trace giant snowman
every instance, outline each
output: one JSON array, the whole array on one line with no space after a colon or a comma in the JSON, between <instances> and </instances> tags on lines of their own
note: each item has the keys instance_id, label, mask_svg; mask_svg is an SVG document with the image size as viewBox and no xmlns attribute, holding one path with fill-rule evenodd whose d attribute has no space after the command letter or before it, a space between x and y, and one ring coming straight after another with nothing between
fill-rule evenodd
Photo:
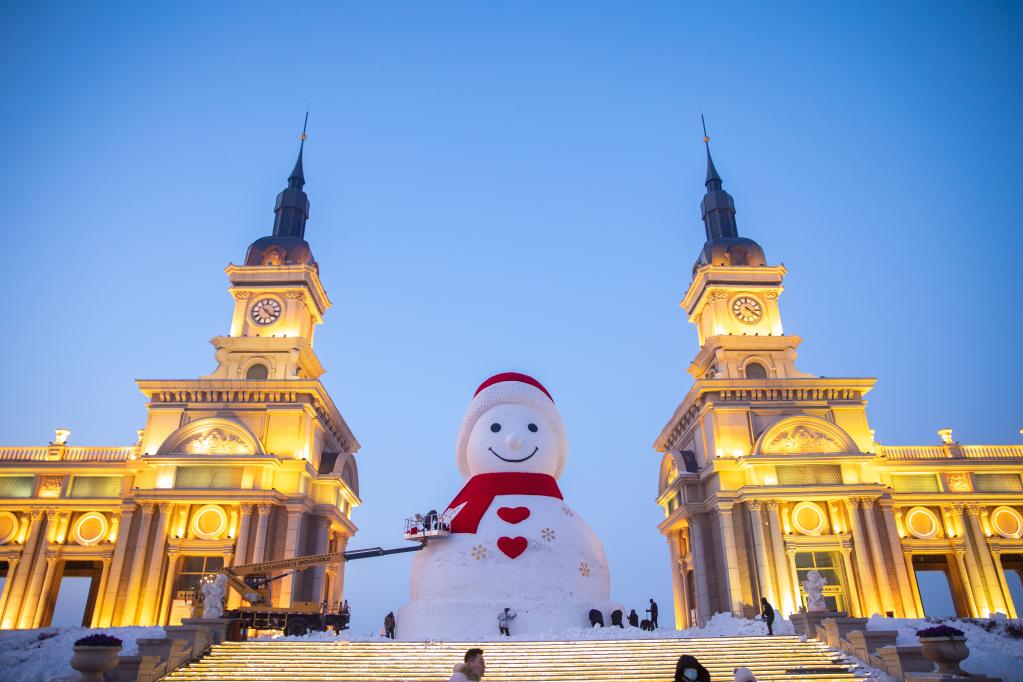
<instances>
[{"instance_id":1,"label":"giant snowman","mask_svg":"<svg viewBox=\"0 0 1023 682\"><path fill-rule=\"evenodd\" d=\"M589 610L601 610L607 624L611 611L622 607L609 601L610 577L602 544L592 530L564 500L556 481L565 467L568 446L562 419L548 391L535 378L519 373L503 373L487 379L478 388L464 416L456 447L457 466L467 482L443 514L452 518L449 537L433 541L414 558L411 576L411 602L397 613L397 636L407 640L442 639L471 639L498 633L497 615L507 607L518 615L511 622L512 635L558 634L570 627L589 627Z\"/></svg>"}]
</instances>

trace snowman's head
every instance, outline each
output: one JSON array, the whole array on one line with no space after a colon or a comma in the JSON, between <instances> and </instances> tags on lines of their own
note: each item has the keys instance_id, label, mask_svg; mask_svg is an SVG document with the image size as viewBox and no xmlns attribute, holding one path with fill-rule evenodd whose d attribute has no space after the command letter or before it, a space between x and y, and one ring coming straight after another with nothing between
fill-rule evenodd
<instances>
[{"instance_id":1,"label":"snowman's head","mask_svg":"<svg viewBox=\"0 0 1023 682\"><path fill-rule=\"evenodd\" d=\"M567 441L560 415L549 394L541 384L530 376L515 373L506 373L492 377L483 383L477 391L466 413L456 446L456 458L461 473L467 478L480 474L502 472L541 473L558 477L563 469L567 453Z\"/></svg>"}]
</instances>

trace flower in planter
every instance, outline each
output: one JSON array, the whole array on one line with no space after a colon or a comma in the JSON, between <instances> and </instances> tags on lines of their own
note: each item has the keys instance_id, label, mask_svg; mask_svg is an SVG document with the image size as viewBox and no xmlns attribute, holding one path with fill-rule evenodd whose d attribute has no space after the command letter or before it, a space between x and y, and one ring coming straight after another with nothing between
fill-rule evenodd
<instances>
[{"instance_id":1,"label":"flower in planter","mask_svg":"<svg viewBox=\"0 0 1023 682\"><path fill-rule=\"evenodd\" d=\"M112 647L120 647L122 644L122 640L116 637L104 634L94 634L81 638L74 643L75 646Z\"/></svg>"},{"instance_id":2,"label":"flower in planter","mask_svg":"<svg viewBox=\"0 0 1023 682\"><path fill-rule=\"evenodd\" d=\"M960 637L964 636L963 631L946 625L940 625L938 626L923 629L916 632L916 636L925 638L930 637Z\"/></svg>"}]
</instances>

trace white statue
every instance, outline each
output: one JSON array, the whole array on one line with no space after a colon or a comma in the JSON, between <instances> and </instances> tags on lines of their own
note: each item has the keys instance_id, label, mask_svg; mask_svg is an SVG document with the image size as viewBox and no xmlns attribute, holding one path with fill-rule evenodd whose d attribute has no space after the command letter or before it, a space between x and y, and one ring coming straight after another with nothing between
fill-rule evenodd
<instances>
[{"instance_id":1,"label":"white statue","mask_svg":"<svg viewBox=\"0 0 1023 682\"><path fill-rule=\"evenodd\" d=\"M808 612L819 612L828 610L827 606L822 594L822 590L828 581L816 570L810 570L806 579L802 585L807 597L807 608Z\"/></svg>"},{"instance_id":2,"label":"white statue","mask_svg":"<svg viewBox=\"0 0 1023 682\"><path fill-rule=\"evenodd\" d=\"M204 601L203 618L208 619L213 619L222 617L224 610L224 606L223 602L226 594L226 590L227 576L223 574L218 574L216 578L211 582L204 583L201 589Z\"/></svg>"}]
</instances>

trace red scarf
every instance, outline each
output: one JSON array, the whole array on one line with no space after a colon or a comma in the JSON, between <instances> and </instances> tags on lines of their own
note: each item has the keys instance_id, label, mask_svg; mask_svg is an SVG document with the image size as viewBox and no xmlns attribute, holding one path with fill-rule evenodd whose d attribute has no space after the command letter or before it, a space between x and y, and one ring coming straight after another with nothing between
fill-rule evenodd
<instances>
[{"instance_id":1,"label":"red scarf","mask_svg":"<svg viewBox=\"0 0 1023 682\"><path fill-rule=\"evenodd\" d=\"M564 499L554 477L546 474L509 472L480 474L472 477L449 505L447 509L453 509L464 503L465 505L452 521L450 530L454 533L476 533L481 519L493 502L495 497L501 495L535 495Z\"/></svg>"}]
</instances>

